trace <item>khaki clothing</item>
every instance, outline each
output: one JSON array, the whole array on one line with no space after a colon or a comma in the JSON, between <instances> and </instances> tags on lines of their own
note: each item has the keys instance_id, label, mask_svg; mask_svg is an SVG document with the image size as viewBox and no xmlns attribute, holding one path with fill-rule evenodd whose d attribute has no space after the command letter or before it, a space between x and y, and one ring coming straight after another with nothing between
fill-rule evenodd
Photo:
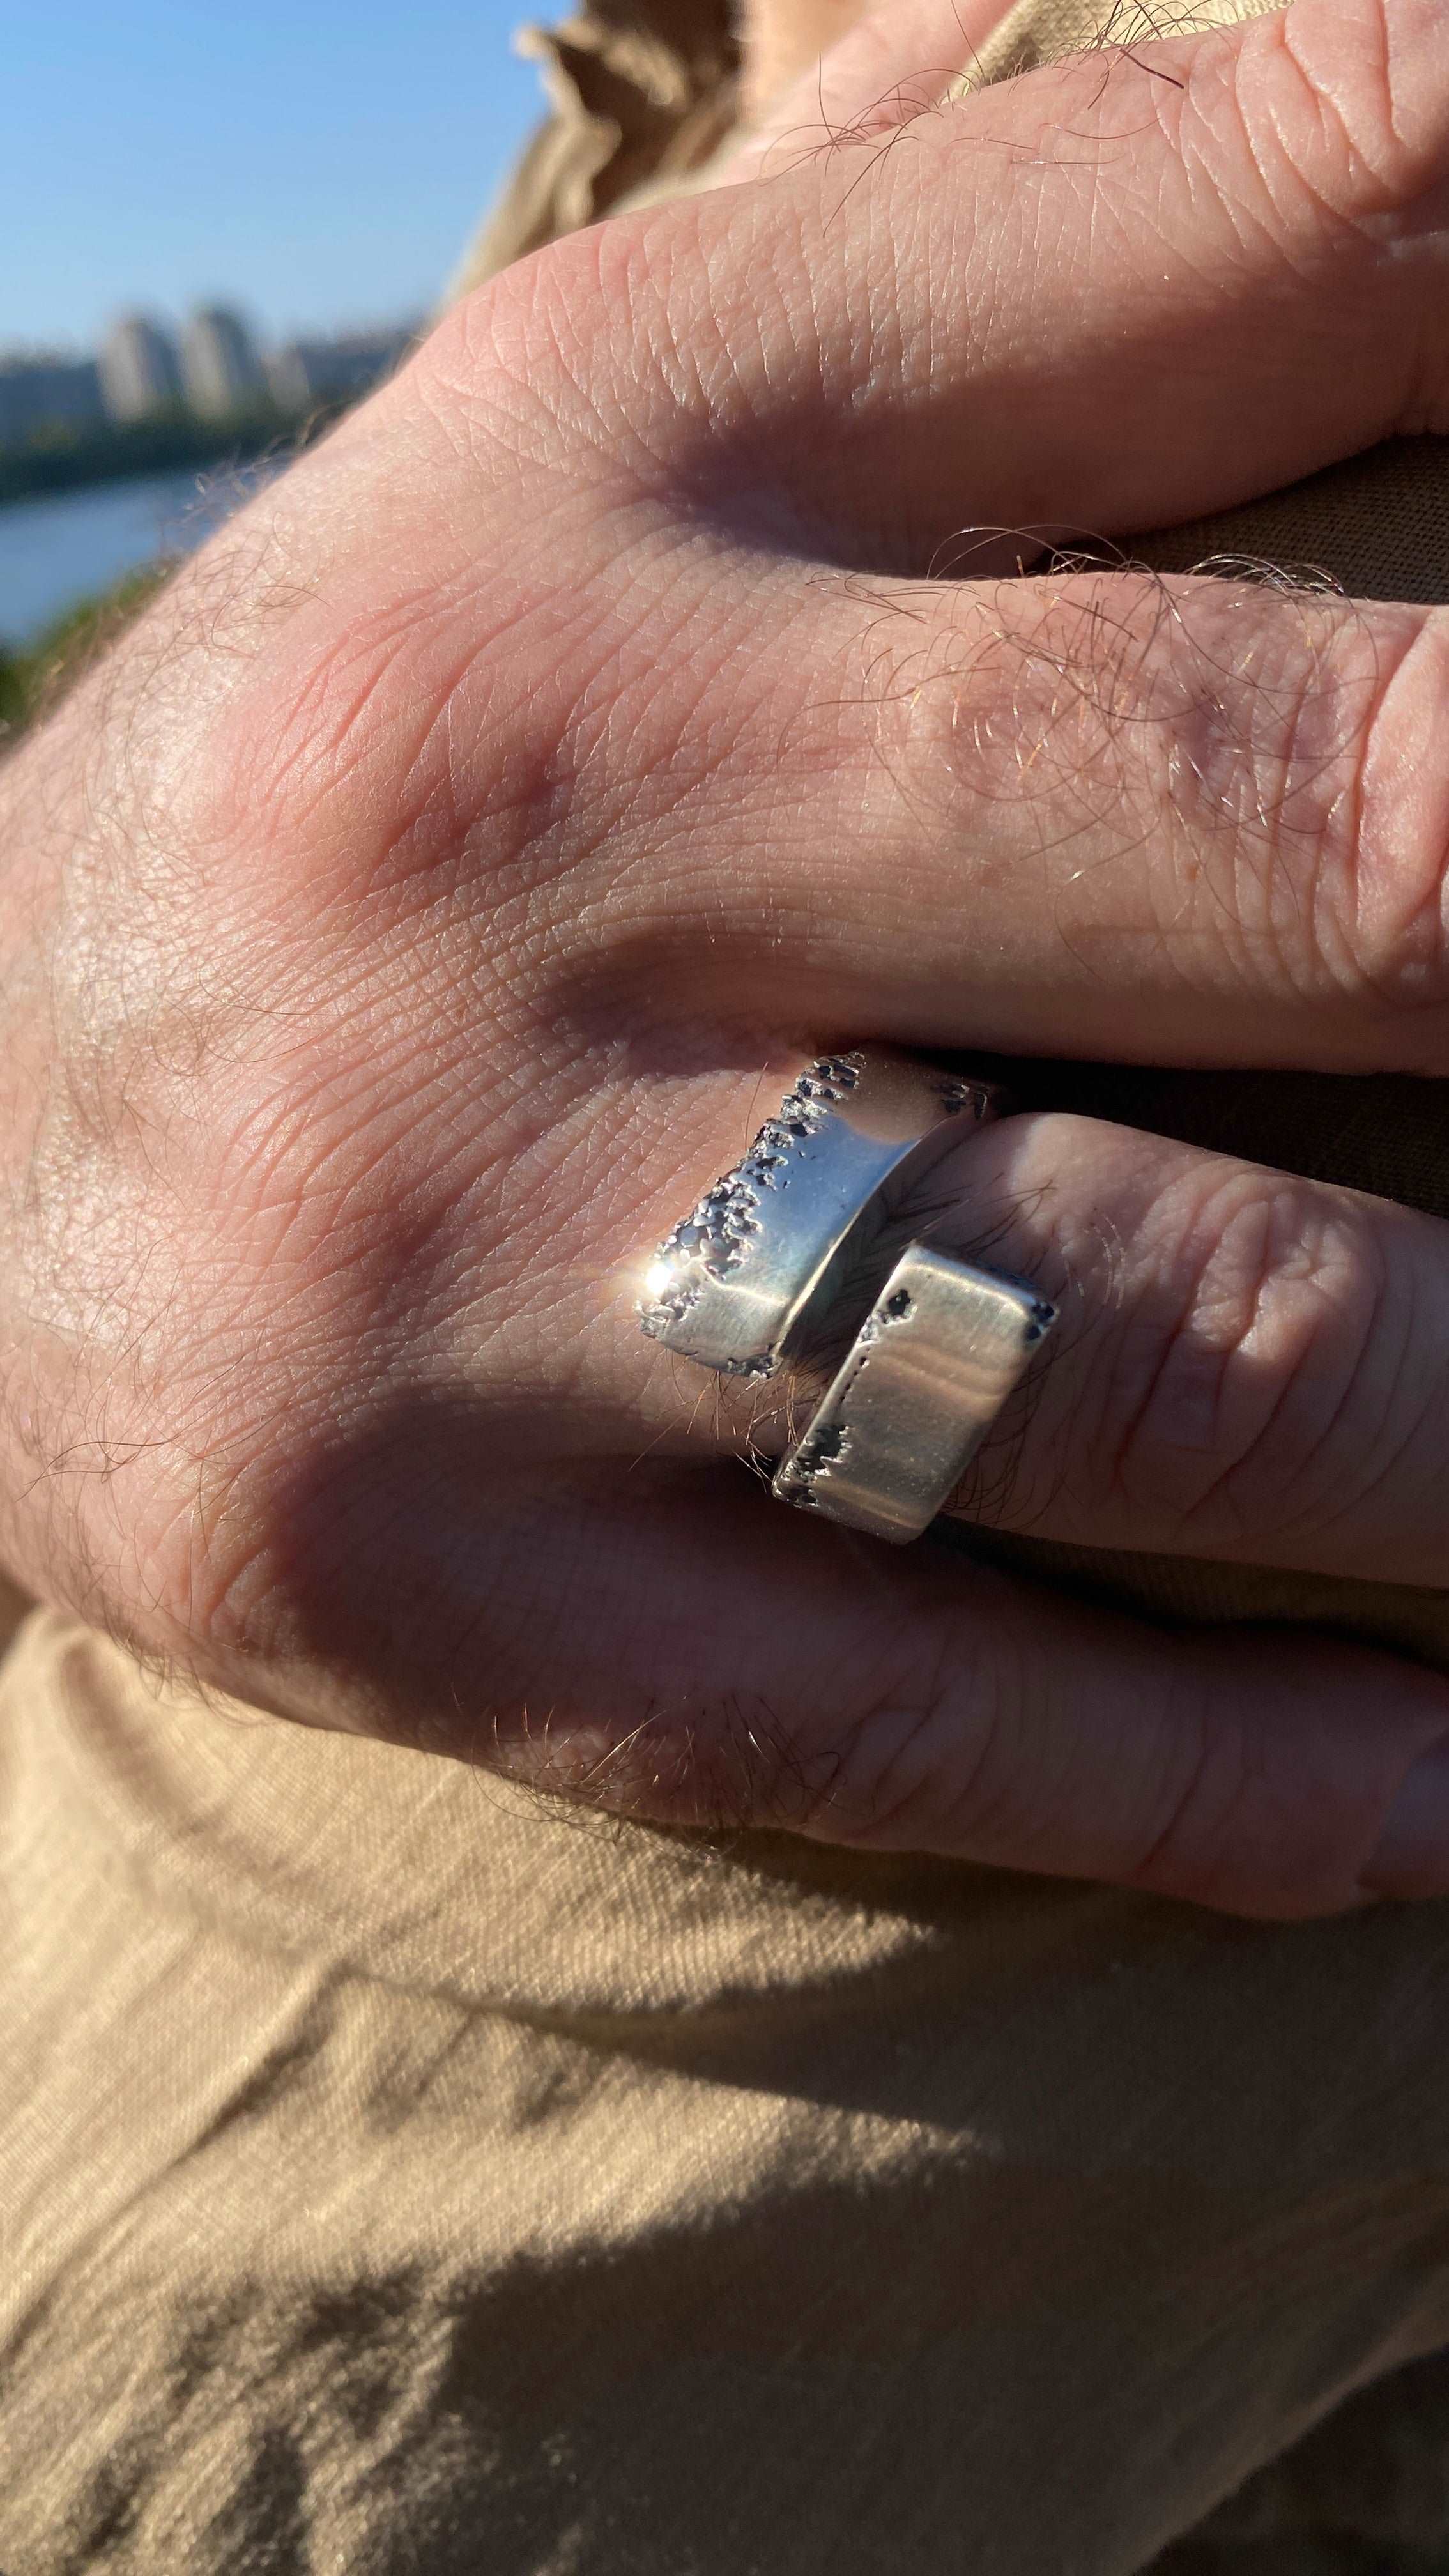
<instances>
[{"instance_id":1,"label":"khaki clothing","mask_svg":"<svg viewBox=\"0 0 1449 2576\"><path fill-rule=\"evenodd\" d=\"M403 2576L1131 2576L1358 2390L1449 2340L1449 1907L1381 1912L1322 1926L1257 1928L1114 1893L750 1834L726 1844L569 1815L433 1757L302 1732L158 1683L71 1620L37 1613L0 1671L0 1964L7 2001L0 2120L0 2567L6 2576ZM733 45L703 0L614 0L548 48L557 114L482 254L485 264L699 162L732 114ZM1443 1092L1433 1085L1037 1068L1017 1087L1449 1211ZM1359 2534L1387 2572L1398 2540L1449 2544L1439 2365L1424 2363L1399 2407L1372 2393L1172 2557L1178 2570L1342 2567L1329 2536ZM1146 550L1164 564L1231 549L1330 564L1357 590L1449 599L1449 488L1437 443L1417 441ZM1449 1596L991 1543L1066 1580L1190 1617L1312 1618L1395 1639L1449 1666ZM993 75L1085 34L1071 0L1023 0L988 54Z\"/></svg>"},{"instance_id":2,"label":"khaki clothing","mask_svg":"<svg viewBox=\"0 0 1449 2576\"><path fill-rule=\"evenodd\" d=\"M1410 1939L1396 1913L1286 1931L933 1861L852 1857L761 1835L730 1851L561 1813L442 1760L315 1734L161 1691L94 1635L47 1615L30 1622L0 1684L7 1778L6 1988L17 1997L0 2131L9 2251L0 2290L5 2356L0 2561L8 2576L279 2570L321 2576L1045 2576L1134 2569L1357 2383L1449 2339L1449 1917Z\"/></svg>"}]
</instances>

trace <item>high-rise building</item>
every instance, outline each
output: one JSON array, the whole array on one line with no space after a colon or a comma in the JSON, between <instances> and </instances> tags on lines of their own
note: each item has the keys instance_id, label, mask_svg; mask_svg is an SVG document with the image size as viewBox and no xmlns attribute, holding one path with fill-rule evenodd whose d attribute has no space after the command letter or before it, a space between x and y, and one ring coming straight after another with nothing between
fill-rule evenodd
<instances>
[{"instance_id":1,"label":"high-rise building","mask_svg":"<svg viewBox=\"0 0 1449 2576\"><path fill-rule=\"evenodd\" d=\"M99 355L100 384L106 412L113 421L123 422L140 419L181 402L181 377L175 346L169 335L145 315L133 314L120 317L107 333Z\"/></svg>"},{"instance_id":2,"label":"high-rise building","mask_svg":"<svg viewBox=\"0 0 1449 2576\"><path fill-rule=\"evenodd\" d=\"M266 398L266 379L252 335L240 317L225 308L201 308L190 317L182 338L182 370L186 396L194 410L205 417L222 417L253 408Z\"/></svg>"},{"instance_id":3,"label":"high-rise building","mask_svg":"<svg viewBox=\"0 0 1449 2576\"><path fill-rule=\"evenodd\" d=\"M102 415L101 394L95 361L73 359L61 353L17 351L0 359L0 447L24 446L52 434L81 434L100 425Z\"/></svg>"},{"instance_id":4,"label":"high-rise building","mask_svg":"<svg viewBox=\"0 0 1449 2576\"><path fill-rule=\"evenodd\" d=\"M325 339L294 339L272 352L266 363L275 401L285 410L302 413L310 408L360 399L399 365L419 333L410 325L382 331L353 333Z\"/></svg>"}]
</instances>

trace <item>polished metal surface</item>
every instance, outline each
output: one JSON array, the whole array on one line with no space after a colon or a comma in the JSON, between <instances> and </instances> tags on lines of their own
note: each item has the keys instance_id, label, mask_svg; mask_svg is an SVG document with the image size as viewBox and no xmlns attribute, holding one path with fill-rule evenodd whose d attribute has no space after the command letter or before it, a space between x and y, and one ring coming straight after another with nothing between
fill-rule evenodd
<instances>
[{"instance_id":1,"label":"polished metal surface","mask_svg":"<svg viewBox=\"0 0 1449 2576\"><path fill-rule=\"evenodd\" d=\"M911 1056L872 1046L816 1061L799 1079L739 1164L715 1182L660 1248L647 1275L639 1316L643 1330L671 1350L727 1376L771 1377L829 1308L845 1268L878 1233L905 1190L970 1130L995 1113L991 1086L959 1077Z\"/></svg>"},{"instance_id":2,"label":"polished metal surface","mask_svg":"<svg viewBox=\"0 0 1449 2576\"><path fill-rule=\"evenodd\" d=\"M772 1485L776 1497L890 1541L905 1542L918 1537L946 1503L1055 1318L1055 1309L1028 1285L995 1275L915 1244L902 1255L803 1435L780 1463Z\"/></svg>"}]
</instances>

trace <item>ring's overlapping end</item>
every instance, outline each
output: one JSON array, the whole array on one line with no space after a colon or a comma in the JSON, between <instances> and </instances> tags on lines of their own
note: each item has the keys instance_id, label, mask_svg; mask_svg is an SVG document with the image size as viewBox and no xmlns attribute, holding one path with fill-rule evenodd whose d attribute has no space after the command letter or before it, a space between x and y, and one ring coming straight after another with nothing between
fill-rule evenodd
<instances>
[{"instance_id":1,"label":"ring's overlapping end","mask_svg":"<svg viewBox=\"0 0 1449 2576\"><path fill-rule=\"evenodd\" d=\"M1001 1101L993 1088L894 1050L872 1047L819 1059L799 1079L740 1163L716 1181L660 1248L646 1280L640 1327L668 1348L724 1376L762 1380L819 1348L820 1329L832 1317L848 1331L859 1310L861 1265L879 1245L876 1278L890 1256L879 1239L910 1188L966 1131L997 1114ZM808 1425L776 1471L775 1497L896 1543L916 1538L942 1509L1056 1315L1032 1286L949 1258L917 1242L901 1254Z\"/></svg>"},{"instance_id":2,"label":"ring's overlapping end","mask_svg":"<svg viewBox=\"0 0 1449 2576\"><path fill-rule=\"evenodd\" d=\"M1031 1287L917 1245L902 1255L802 1436L781 1461L771 1488L777 1498L898 1544L917 1538L944 1507L1054 1320L1056 1310Z\"/></svg>"}]
</instances>

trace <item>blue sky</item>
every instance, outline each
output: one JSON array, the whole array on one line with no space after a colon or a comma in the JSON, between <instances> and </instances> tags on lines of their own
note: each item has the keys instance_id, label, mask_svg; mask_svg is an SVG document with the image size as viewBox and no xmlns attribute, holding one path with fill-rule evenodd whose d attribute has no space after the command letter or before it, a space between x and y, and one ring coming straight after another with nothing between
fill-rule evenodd
<instances>
[{"instance_id":1,"label":"blue sky","mask_svg":"<svg viewBox=\"0 0 1449 2576\"><path fill-rule=\"evenodd\" d=\"M0 345L39 341L90 345L116 309L138 305L174 315L194 301L222 297L245 308L268 333L391 317L428 304L540 106L537 70L512 56L508 38L520 17L564 15L563 6L504 0L245 0L226 10L155 0L52 0L52 6L5 8L0 80Z\"/></svg>"}]
</instances>

